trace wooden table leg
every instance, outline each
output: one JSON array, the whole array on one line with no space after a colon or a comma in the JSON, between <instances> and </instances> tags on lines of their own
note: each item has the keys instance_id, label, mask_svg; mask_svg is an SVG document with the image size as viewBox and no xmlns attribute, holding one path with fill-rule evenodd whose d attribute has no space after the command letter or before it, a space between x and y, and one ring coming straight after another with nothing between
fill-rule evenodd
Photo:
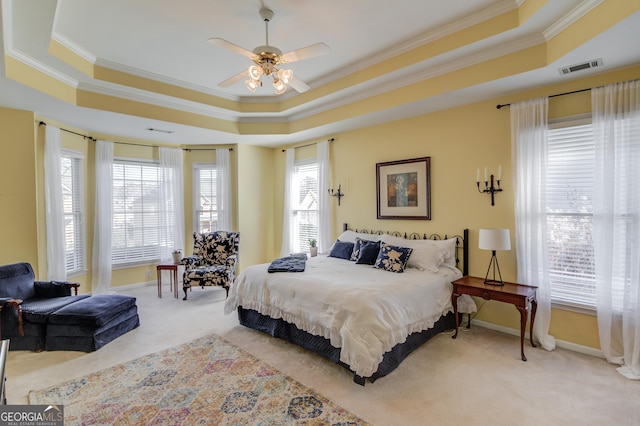
<instances>
[{"instance_id":1,"label":"wooden table leg","mask_svg":"<svg viewBox=\"0 0 640 426\"><path fill-rule=\"evenodd\" d=\"M174 282L173 286L174 290L174 298L178 299L178 266L176 266L176 267L173 271L174 278Z\"/></svg>"},{"instance_id":2,"label":"wooden table leg","mask_svg":"<svg viewBox=\"0 0 640 426\"><path fill-rule=\"evenodd\" d=\"M521 320L521 331L520 335L521 345L521 357L523 361L527 361L527 359L524 353L524 337L526 328L527 316L527 312L526 307L517 307L518 311L520 312Z\"/></svg>"},{"instance_id":3,"label":"wooden table leg","mask_svg":"<svg viewBox=\"0 0 640 426\"><path fill-rule=\"evenodd\" d=\"M161 271L158 267L157 270L157 274L158 292L158 297L161 298L162 298L161 279Z\"/></svg>"},{"instance_id":4,"label":"wooden table leg","mask_svg":"<svg viewBox=\"0 0 640 426\"><path fill-rule=\"evenodd\" d=\"M533 332L537 307L537 301L532 299L531 304L532 308L531 313L530 335L530 340L532 347L536 347L536 346L533 339Z\"/></svg>"},{"instance_id":5,"label":"wooden table leg","mask_svg":"<svg viewBox=\"0 0 640 426\"><path fill-rule=\"evenodd\" d=\"M457 300L458 296L456 293L452 293L452 303L454 311L455 323L456 324L454 336L453 334L452 339L456 339L458 333L459 321L458 317Z\"/></svg>"}]
</instances>

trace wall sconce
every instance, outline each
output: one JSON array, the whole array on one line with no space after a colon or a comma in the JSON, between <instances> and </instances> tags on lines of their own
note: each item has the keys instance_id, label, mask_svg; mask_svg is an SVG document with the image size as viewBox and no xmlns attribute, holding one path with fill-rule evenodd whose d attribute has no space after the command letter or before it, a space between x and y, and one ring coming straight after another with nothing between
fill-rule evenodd
<instances>
[{"instance_id":1,"label":"wall sconce","mask_svg":"<svg viewBox=\"0 0 640 426\"><path fill-rule=\"evenodd\" d=\"M341 192L341 185L339 184L337 191L334 192L333 188L328 190L330 196L337 197L338 201L338 205L340 206L340 201L341 199L345 194Z\"/></svg>"},{"instance_id":2,"label":"wall sconce","mask_svg":"<svg viewBox=\"0 0 640 426\"><path fill-rule=\"evenodd\" d=\"M494 176L492 173L489 180L487 167L485 167L485 173L484 180L485 188L481 190L480 187L480 168L477 169L477 186L478 192L482 193L486 193L491 195L491 205L495 206L494 195L497 192L501 192L502 190L500 186L501 176L501 165L498 168L498 173L496 181L498 185L494 185Z\"/></svg>"}]
</instances>

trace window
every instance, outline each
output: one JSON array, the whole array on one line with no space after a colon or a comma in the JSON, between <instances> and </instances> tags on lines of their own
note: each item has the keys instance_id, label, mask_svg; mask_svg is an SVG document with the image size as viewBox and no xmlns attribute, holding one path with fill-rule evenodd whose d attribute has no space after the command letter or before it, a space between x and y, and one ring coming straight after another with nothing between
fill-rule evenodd
<instances>
[{"instance_id":1,"label":"window","mask_svg":"<svg viewBox=\"0 0 640 426\"><path fill-rule=\"evenodd\" d=\"M157 261L160 257L162 247L174 247L173 241L167 241L167 233L162 231L171 228L174 224L166 222L172 220L173 215L168 215L167 210L172 206L162 207L160 192L163 179L163 169L157 164L149 162L123 160L115 160L113 167L113 218L112 241L112 264L119 265ZM165 173L171 173L170 169Z\"/></svg>"},{"instance_id":2,"label":"window","mask_svg":"<svg viewBox=\"0 0 640 426\"><path fill-rule=\"evenodd\" d=\"M81 154L72 151L62 150L61 155L61 177L64 217L65 248L66 262L66 271L67 275L72 275L84 272L85 268L85 243L84 220L83 163L83 158Z\"/></svg>"},{"instance_id":3,"label":"window","mask_svg":"<svg viewBox=\"0 0 640 426\"><path fill-rule=\"evenodd\" d=\"M193 165L193 185L194 219L194 231L203 233L217 230L217 220L216 179L217 172L214 163L197 163Z\"/></svg>"},{"instance_id":4,"label":"window","mask_svg":"<svg viewBox=\"0 0 640 426\"><path fill-rule=\"evenodd\" d=\"M551 128L548 133L547 208L548 255L552 302L565 305L591 309L595 309L595 273L593 239L593 221L592 198L594 187L595 148L592 124L578 121L562 123L562 127Z\"/></svg>"},{"instance_id":5,"label":"window","mask_svg":"<svg viewBox=\"0 0 640 426\"><path fill-rule=\"evenodd\" d=\"M308 252L310 246L309 239L318 239L318 165L315 161L296 162L294 169L294 175L292 181L292 203L291 203L293 218L292 217L293 231L291 236L292 240L292 250L295 252Z\"/></svg>"}]
</instances>

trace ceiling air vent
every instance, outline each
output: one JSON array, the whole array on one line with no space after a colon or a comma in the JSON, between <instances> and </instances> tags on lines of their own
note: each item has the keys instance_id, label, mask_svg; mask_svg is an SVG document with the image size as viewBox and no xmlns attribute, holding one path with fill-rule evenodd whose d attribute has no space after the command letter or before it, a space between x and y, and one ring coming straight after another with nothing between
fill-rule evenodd
<instances>
[{"instance_id":1,"label":"ceiling air vent","mask_svg":"<svg viewBox=\"0 0 640 426\"><path fill-rule=\"evenodd\" d=\"M159 129L153 128L146 128L146 130L153 132L158 132L162 133L171 134L175 132L176 131L170 130Z\"/></svg>"},{"instance_id":2,"label":"ceiling air vent","mask_svg":"<svg viewBox=\"0 0 640 426\"><path fill-rule=\"evenodd\" d=\"M602 57L598 59L592 60L583 63L575 64L570 66L559 68L558 70L561 75L565 75L582 70L589 69L602 66L603 62Z\"/></svg>"}]
</instances>

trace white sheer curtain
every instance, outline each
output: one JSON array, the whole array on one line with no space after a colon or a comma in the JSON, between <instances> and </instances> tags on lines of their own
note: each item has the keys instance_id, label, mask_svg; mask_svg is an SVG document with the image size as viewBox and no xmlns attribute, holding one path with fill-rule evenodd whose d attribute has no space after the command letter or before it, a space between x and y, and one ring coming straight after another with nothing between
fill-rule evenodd
<instances>
[{"instance_id":1,"label":"white sheer curtain","mask_svg":"<svg viewBox=\"0 0 640 426\"><path fill-rule=\"evenodd\" d=\"M622 365L617 371L628 378L640 381L640 81L631 81L592 89L592 106L594 137L596 148L595 191L593 202L594 226L594 247L596 282L596 302L601 349L609 362Z\"/></svg>"},{"instance_id":2,"label":"white sheer curtain","mask_svg":"<svg viewBox=\"0 0 640 426\"><path fill-rule=\"evenodd\" d=\"M232 225L232 215L230 179L230 149L216 149L216 191L217 213L217 230L231 231Z\"/></svg>"},{"instance_id":3,"label":"white sheer curtain","mask_svg":"<svg viewBox=\"0 0 640 426\"><path fill-rule=\"evenodd\" d=\"M111 280L112 264L112 223L113 213L112 209L113 191L113 142L98 140L95 145L96 191L95 214L92 268L92 294L104 294L109 292Z\"/></svg>"},{"instance_id":4,"label":"white sheer curtain","mask_svg":"<svg viewBox=\"0 0 640 426\"><path fill-rule=\"evenodd\" d=\"M161 236L162 240L161 261L165 262L171 260L171 254L174 249L183 249L183 245L185 241L184 228L184 215L183 154L181 149L177 148L173 148L159 147L159 157L160 165L164 175L160 193L160 203L164 208L165 215L161 219L163 225L161 228L165 234Z\"/></svg>"},{"instance_id":5,"label":"white sheer curtain","mask_svg":"<svg viewBox=\"0 0 640 426\"><path fill-rule=\"evenodd\" d=\"M546 179L548 116L548 99L546 97L510 104L512 151L512 167L514 172L516 244L518 282L538 286L537 295L538 306L534 328L534 336L545 350L555 350L555 338L548 333L551 313L550 286L547 252L546 207Z\"/></svg>"},{"instance_id":6,"label":"white sheer curtain","mask_svg":"<svg viewBox=\"0 0 640 426\"><path fill-rule=\"evenodd\" d=\"M292 210L291 199L294 170L294 156L295 150L291 148L286 150L285 169L285 174L283 215L281 256L288 256L291 252L291 234L292 236L291 227L292 226L291 219Z\"/></svg>"},{"instance_id":7,"label":"white sheer curtain","mask_svg":"<svg viewBox=\"0 0 640 426\"><path fill-rule=\"evenodd\" d=\"M328 253L332 244L331 237L330 210L329 189L330 162L329 155L329 141L322 141L317 144L318 178L318 249L320 253Z\"/></svg>"},{"instance_id":8,"label":"white sheer curtain","mask_svg":"<svg viewBox=\"0 0 640 426\"><path fill-rule=\"evenodd\" d=\"M45 134L45 156L44 161L45 183L46 226L47 248L47 280L66 280L66 259L63 198L61 180L61 153L60 128L50 125L46 125Z\"/></svg>"}]
</instances>

